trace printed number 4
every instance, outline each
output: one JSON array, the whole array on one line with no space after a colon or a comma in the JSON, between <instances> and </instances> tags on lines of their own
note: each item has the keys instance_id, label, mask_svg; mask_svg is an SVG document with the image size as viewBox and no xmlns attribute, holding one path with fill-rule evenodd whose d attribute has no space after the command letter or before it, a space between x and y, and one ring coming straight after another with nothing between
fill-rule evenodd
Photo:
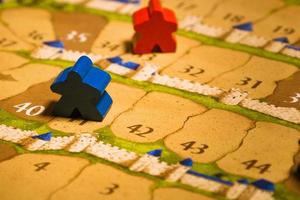
<instances>
[{"instance_id":1,"label":"printed number 4","mask_svg":"<svg viewBox=\"0 0 300 200\"><path fill-rule=\"evenodd\" d=\"M35 171L37 171L46 170L47 166L51 164L50 162L44 162L40 163L37 163L33 165L36 167Z\"/></svg>"},{"instance_id":2,"label":"printed number 4","mask_svg":"<svg viewBox=\"0 0 300 200\"><path fill-rule=\"evenodd\" d=\"M99 192L100 194L105 195L109 195L114 193L116 189L117 190L119 187L119 185L114 183L113 182L111 187L106 187L104 192Z\"/></svg>"},{"instance_id":3,"label":"printed number 4","mask_svg":"<svg viewBox=\"0 0 300 200\"><path fill-rule=\"evenodd\" d=\"M13 106L13 107L18 109L16 111L17 113L22 112L24 111L27 116L36 116L42 113L45 109L45 107L43 106L38 105L36 106L32 106L32 103L28 102L26 103L24 103Z\"/></svg>"}]
</instances>

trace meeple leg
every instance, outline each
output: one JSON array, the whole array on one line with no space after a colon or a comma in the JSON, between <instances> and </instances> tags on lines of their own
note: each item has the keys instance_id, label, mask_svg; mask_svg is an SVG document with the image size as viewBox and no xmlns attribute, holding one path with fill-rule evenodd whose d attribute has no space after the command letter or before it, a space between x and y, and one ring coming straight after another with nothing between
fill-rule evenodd
<instances>
[{"instance_id":1,"label":"meeple leg","mask_svg":"<svg viewBox=\"0 0 300 200\"><path fill-rule=\"evenodd\" d=\"M72 114L75 108L76 108L74 104L70 103L71 101L70 102L67 98L63 97L55 104L54 108L53 113L58 116L67 117L71 117Z\"/></svg>"},{"instance_id":2,"label":"meeple leg","mask_svg":"<svg viewBox=\"0 0 300 200\"><path fill-rule=\"evenodd\" d=\"M135 45L134 43L133 52L137 54L142 54L151 53L153 48L154 48L155 45L156 44L151 41L147 40L147 38L145 37L143 37L136 41Z\"/></svg>"},{"instance_id":3,"label":"meeple leg","mask_svg":"<svg viewBox=\"0 0 300 200\"><path fill-rule=\"evenodd\" d=\"M163 53L171 52L175 52L176 50L176 42L175 38L171 35L167 36L169 37L164 37L165 39L160 41L159 44L160 48Z\"/></svg>"}]
</instances>

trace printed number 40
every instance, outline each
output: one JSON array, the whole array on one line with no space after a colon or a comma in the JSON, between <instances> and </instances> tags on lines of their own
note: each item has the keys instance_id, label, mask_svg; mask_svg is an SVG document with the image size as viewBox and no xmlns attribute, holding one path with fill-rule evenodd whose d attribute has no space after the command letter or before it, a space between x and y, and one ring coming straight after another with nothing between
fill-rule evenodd
<instances>
[{"instance_id":1,"label":"printed number 40","mask_svg":"<svg viewBox=\"0 0 300 200\"><path fill-rule=\"evenodd\" d=\"M22 112L26 112L24 113L28 116L36 116L42 113L45 109L45 107L43 106L38 105L34 106L33 107L32 103L28 102L27 103L23 103L13 106L13 107L18 109L16 111L17 113Z\"/></svg>"}]
</instances>

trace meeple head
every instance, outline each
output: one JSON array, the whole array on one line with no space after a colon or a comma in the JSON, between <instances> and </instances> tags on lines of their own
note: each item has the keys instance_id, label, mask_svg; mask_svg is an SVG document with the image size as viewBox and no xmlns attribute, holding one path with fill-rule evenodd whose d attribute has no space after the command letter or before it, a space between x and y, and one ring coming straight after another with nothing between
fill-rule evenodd
<instances>
[{"instance_id":1,"label":"meeple head","mask_svg":"<svg viewBox=\"0 0 300 200\"><path fill-rule=\"evenodd\" d=\"M159 18L163 17L163 9L161 5L160 0L150 0L149 3L149 7L148 7L150 15L153 17L157 17Z\"/></svg>"}]
</instances>

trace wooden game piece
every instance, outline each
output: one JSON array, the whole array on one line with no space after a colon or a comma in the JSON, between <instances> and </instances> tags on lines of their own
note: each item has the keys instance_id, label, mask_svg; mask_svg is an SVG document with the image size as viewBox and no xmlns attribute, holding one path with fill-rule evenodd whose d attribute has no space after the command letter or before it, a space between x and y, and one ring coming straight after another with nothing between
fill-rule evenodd
<instances>
[{"instance_id":1,"label":"wooden game piece","mask_svg":"<svg viewBox=\"0 0 300 200\"><path fill-rule=\"evenodd\" d=\"M58 102L55 106L53 111L55 115L65 117L76 117L80 116L84 119L88 120L101 121L104 119L112 104L112 100L108 93L105 90L111 79L110 75L98 68L94 67L92 61L86 56L81 56L78 60L73 67L68 68L61 72L51 86L51 90L54 92L62 95L61 99Z\"/></svg>"},{"instance_id":2,"label":"wooden game piece","mask_svg":"<svg viewBox=\"0 0 300 200\"><path fill-rule=\"evenodd\" d=\"M53 128L53 129L71 133L76 133L93 132L99 129L111 124L114 119L127 110L133 107L133 106L140 98L144 96L146 92L142 90L137 88L133 88L119 83L112 82L107 86L107 91L111 96L114 102L114 107L113 105L105 118L102 122L87 121L80 119L72 119L56 117L48 123L49 127Z\"/></svg>"},{"instance_id":3,"label":"wooden game piece","mask_svg":"<svg viewBox=\"0 0 300 200\"><path fill-rule=\"evenodd\" d=\"M180 59L192 49L201 45L201 43L195 40L190 39L182 36L178 36L176 37L177 43L176 52L172 53L155 53L155 52L148 54L142 54L144 55L137 54L127 53L121 56L125 60L133 61L139 63L147 63L149 62L154 63L159 65L158 67L161 69L175 62Z\"/></svg>"},{"instance_id":4,"label":"wooden game piece","mask_svg":"<svg viewBox=\"0 0 300 200\"><path fill-rule=\"evenodd\" d=\"M133 52L137 54L143 54L150 53L157 50L157 47L162 53L172 52L176 52L176 42L175 37L171 34L177 30L177 21L174 13L170 10L162 7L159 0L150 0L149 7L141 9L134 13L133 18L134 28L136 32L135 38L136 42L133 48Z\"/></svg>"}]
</instances>

